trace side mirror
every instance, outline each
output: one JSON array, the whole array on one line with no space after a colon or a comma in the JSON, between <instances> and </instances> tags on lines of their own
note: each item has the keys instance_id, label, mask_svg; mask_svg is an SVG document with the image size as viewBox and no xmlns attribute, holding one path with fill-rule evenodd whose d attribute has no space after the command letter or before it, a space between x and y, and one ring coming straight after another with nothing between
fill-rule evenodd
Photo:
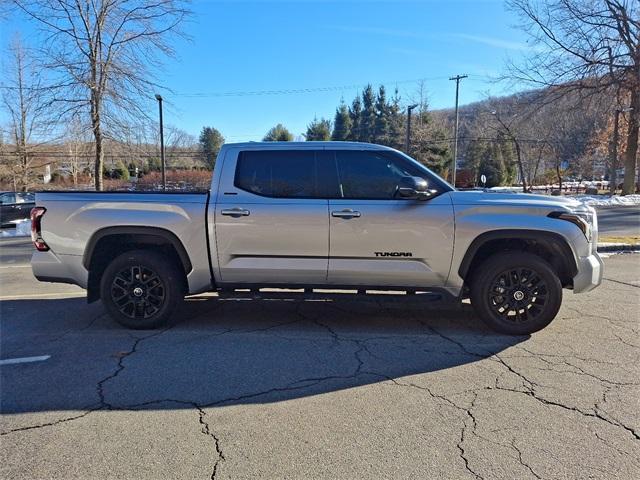
<instances>
[{"instance_id":1,"label":"side mirror","mask_svg":"<svg viewBox=\"0 0 640 480\"><path fill-rule=\"evenodd\" d=\"M429 190L427 181L421 177L405 176L407 177L402 177L397 188L397 196L407 199L412 199L425 200L431 197L437 191L433 190Z\"/></svg>"}]
</instances>

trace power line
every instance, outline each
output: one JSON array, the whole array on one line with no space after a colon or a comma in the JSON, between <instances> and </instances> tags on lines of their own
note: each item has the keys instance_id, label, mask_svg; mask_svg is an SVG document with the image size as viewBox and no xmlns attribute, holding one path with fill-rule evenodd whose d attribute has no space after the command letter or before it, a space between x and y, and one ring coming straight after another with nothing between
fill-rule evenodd
<instances>
[{"instance_id":1,"label":"power line","mask_svg":"<svg viewBox=\"0 0 640 480\"><path fill-rule=\"evenodd\" d=\"M323 92L328 92L346 90L361 88L368 84L376 83L383 84L393 84L398 85L418 82L422 81L443 80L447 77L425 77L421 78L408 80L396 80L377 82L365 82L358 84L336 86L314 87L305 88L283 89L244 91L214 92L176 93L166 94L169 96L192 98L215 97L232 97L253 96L280 95L301 94Z\"/></svg>"},{"instance_id":2,"label":"power line","mask_svg":"<svg viewBox=\"0 0 640 480\"><path fill-rule=\"evenodd\" d=\"M39 151L28 152L29 157L48 156L55 158L68 158L74 156L80 158L95 158L95 153L91 152L72 155L62 151L52 150L37 150ZM125 151L120 154L105 154L104 158L141 157L159 157L159 151L149 151L137 150L135 151ZM187 148L177 148L174 150L167 150L167 155L175 157L196 157L204 155L200 150L191 150ZM494 137L459 136L457 140L467 142L501 142L509 140L500 140ZM519 143L536 145L543 144L559 144L563 142L556 140L546 140L522 138L517 140ZM439 139L432 139L423 141L417 143L428 144L452 143L456 137L447 137ZM8 157L17 155L23 152L13 151L8 151L0 152L0 157Z\"/></svg>"},{"instance_id":3,"label":"power line","mask_svg":"<svg viewBox=\"0 0 640 480\"><path fill-rule=\"evenodd\" d=\"M447 76L436 76L432 77L423 77L415 79L403 80L390 80L375 82L362 82L357 84L317 87L310 87L286 89L258 90L238 91L216 92L173 92L169 91L165 96L169 97L199 98L212 97L231 97L254 96L283 95L312 93L323 92L329 92L362 88L368 84L376 84L387 85L385 84L397 85L413 83L424 81L446 80ZM56 85L41 87L20 87L4 85L0 85L0 89L11 90L22 90L41 91L58 89L66 87L64 85Z\"/></svg>"}]
</instances>

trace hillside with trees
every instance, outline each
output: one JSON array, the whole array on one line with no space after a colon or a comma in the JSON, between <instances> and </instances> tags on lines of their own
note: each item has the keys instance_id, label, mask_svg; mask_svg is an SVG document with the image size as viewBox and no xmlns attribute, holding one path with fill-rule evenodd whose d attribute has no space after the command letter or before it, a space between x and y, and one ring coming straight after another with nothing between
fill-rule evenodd
<instances>
[{"instance_id":1,"label":"hillside with trees","mask_svg":"<svg viewBox=\"0 0 640 480\"><path fill-rule=\"evenodd\" d=\"M618 130L612 135L609 160L612 177L616 176L618 157L618 144L612 137L626 136L621 164L624 168L623 194L628 194L636 191L638 146L640 123L640 2L621 0L584 1L580 0L549 0L545 2L530 0L507 0L506 5L520 18L521 28L528 36L531 48L528 55L521 61L508 63L506 77L526 85L545 88L548 96L552 96L554 104L568 98L580 100L571 102L574 107L586 105L593 97L608 99L605 116L619 117L621 113L628 113L627 131L622 132ZM568 128L572 130L582 130L569 124Z\"/></svg>"},{"instance_id":2,"label":"hillside with trees","mask_svg":"<svg viewBox=\"0 0 640 480\"><path fill-rule=\"evenodd\" d=\"M481 173L488 177L487 186L507 185L517 181L523 183L523 188L542 183L562 183L564 177L590 180L594 179L609 178L609 145L610 139L605 130L610 117L610 105L613 98L610 92L604 92L584 100L574 92L556 98L557 93L550 89L546 89L497 98L491 98L461 107L459 111L459 143L458 166L464 170L466 183L478 185ZM453 109L433 111L434 120L452 135L455 116ZM496 151L496 160L492 168L499 168L499 175L489 175L482 166L488 150Z\"/></svg>"}]
</instances>

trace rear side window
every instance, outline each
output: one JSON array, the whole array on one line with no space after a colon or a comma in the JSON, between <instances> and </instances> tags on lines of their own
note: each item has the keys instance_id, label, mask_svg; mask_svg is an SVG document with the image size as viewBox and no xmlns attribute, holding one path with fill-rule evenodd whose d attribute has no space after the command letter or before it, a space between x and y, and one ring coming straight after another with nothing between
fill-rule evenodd
<instances>
[{"instance_id":1,"label":"rear side window","mask_svg":"<svg viewBox=\"0 0 640 480\"><path fill-rule=\"evenodd\" d=\"M335 151L339 183L340 197L356 199L394 199L397 187L402 177L411 176L425 177L423 172L419 171L415 166L399 157L387 152L367 151L345 151Z\"/></svg>"},{"instance_id":2,"label":"rear side window","mask_svg":"<svg viewBox=\"0 0 640 480\"><path fill-rule=\"evenodd\" d=\"M301 150L268 150L266 151L246 151L240 153L237 161L234 184L238 188L261 196L277 198L328 198L327 186L332 183L327 177L326 164L330 163L323 151Z\"/></svg>"}]
</instances>

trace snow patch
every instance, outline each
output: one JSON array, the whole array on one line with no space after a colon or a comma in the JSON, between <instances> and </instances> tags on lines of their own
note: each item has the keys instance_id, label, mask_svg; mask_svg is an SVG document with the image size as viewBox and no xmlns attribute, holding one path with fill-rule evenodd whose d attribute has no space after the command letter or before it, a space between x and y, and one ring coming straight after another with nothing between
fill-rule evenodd
<instances>
[{"instance_id":1,"label":"snow patch","mask_svg":"<svg viewBox=\"0 0 640 480\"><path fill-rule=\"evenodd\" d=\"M605 196L578 195L573 198L586 205L595 206L623 206L640 205L640 194L631 194L633 195L619 196L620 195Z\"/></svg>"},{"instance_id":2,"label":"snow patch","mask_svg":"<svg viewBox=\"0 0 640 480\"><path fill-rule=\"evenodd\" d=\"M552 196L554 198L570 198L578 201L585 205L609 207L618 206L627 206L640 205L640 194L633 194L624 196L618 195L594 195L576 194L572 195ZM522 193L521 188L517 187L492 187L487 191L505 193ZM540 192L535 190L531 193L544 195L544 192Z\"/></svg>"}]
</instances>

